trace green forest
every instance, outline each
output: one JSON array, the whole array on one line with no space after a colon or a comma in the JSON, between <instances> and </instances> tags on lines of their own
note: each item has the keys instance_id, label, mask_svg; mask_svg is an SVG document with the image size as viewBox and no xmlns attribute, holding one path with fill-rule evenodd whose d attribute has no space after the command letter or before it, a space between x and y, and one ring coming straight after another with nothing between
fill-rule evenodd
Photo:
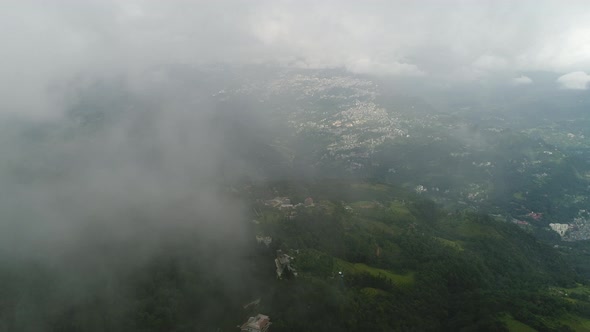
<instances>
[{"instance_id":1,"label":"green forest","mask_svg":"<svg viewBox=\"0 0 590 332\"><path fill-rule=\"evenodd\" d=\"M0 265L0 331L35 331L46 325L53 331L233 331L250 316L262 313L271 317L272 331L521 331L523 327L541 331L575 331L590 328L590 288L587 283L588 272L583 258L577 254L563 252L537 240L532 234L516 225L471 212L448 211L434 203L402 189L377 183L330 180L312 183L291 182L259 183L233 195L251 197L278 190L296 203L313 195L314 206L297 205L286 211L269 206L259 199L251 199L252 221L246 220L251 241L235 248L223 242L198 242L198 235L189 233L173 239L162 237L157 254L131 264L117 259L118 250L125 251L130 248L111 248L96 257L84 257L88 262L74 262L96 272L98 263L110 273L91 277L76 269L72 275L63 275L63 262L55 262L60 275L49 265L7 261ZM278 250L288 253L297 272L277 278L274 260ZM271 236L273 241L268 246L256 242L255 235Z\"/></svg>"}]
</instances>

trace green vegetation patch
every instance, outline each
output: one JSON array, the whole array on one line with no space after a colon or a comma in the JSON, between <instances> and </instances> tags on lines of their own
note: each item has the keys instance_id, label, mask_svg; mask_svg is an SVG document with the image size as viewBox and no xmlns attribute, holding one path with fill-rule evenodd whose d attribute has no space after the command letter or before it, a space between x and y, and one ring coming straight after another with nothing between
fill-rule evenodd
<instances>
[{"instance_id":1,"label":"green vegetation patch","mask_svg":"<svg viewBox=\"0 0 590 332\"><path fill-rule=\"evenodd\" d=\"M350 186L354 189L361 189L379 191L383 192L388 190L389 188L390 187L384 184L380 184L360 183L355 183L357 184L353 184Z\"/></svg>"},{"instance_id":2,"label":"green vegetation patch","mask_svg":"<svg viewBox=\"0 0 590 332\"><path fill-rule=\"evenodd\" d=\"M375 288L369 287L365 287L360 290L361 293L367 296L372 297L380 295L387 295L387 292L383 290Z\"/></svg>"},{"instance_id":3,"label":"green vegetation patch","mask_svg":"<svg viewBox=\"0 0 590 332\"><path fill-rule=\"evenodd\" d=\"M501 320L506 326L510 332L536 332L537 330L515 319L511 316L509 315L505 315Z\"/></svg>"},{"instance_id":4,"label":"green vegetation patch","mask_svg":"<svg viewBox=\"0 0 590 332\"><path fill-rule=\"evenodd\" d=\"M580 316L568 314L569 315L566 315L559 321L560 323L569 327L575 331L590 331L590 319L581 317Z\"/></svg>"},{"instance_id":5,"label":"green vegetation patch","mask_svg":"<svg viewBox=\"0 0 590 332\"><path fill-rule=\"evenodd\" d=\"M408 222L415 222L416 220L415 216L411 213L409 209L401 202L397 201L393 201L390 205L390 210L392 214L392 218L397 221Z\"/></svg>"},{"instance_id":6,"label":"green vegetation patch","mask_svg":"<svg viewBox=\"0 0 590 332\"><path fill-rule=\"evenodd\" d=\"M440 243L448 247L459 251L463 251L464 249L460 243L458 242L460 241L453 241L446 239L438 237L436 237L434 238L441 242Z\"/></svg>"},{"instance_id":7,"label":"green vegetation patch","mask_svg":"<svg viewBox=\"0 0 590 332\"><path fill-rule=\"evenodd\" d=\"M588 296L590 300L590 286L587 285L577 284L576 287L570 288L563 288L571 294L578 294Z\"/></svg>"},{"instance_id":8,"label":"green vegetation patch","mask_svg":"<svg viewBox=\"0 0 590 332\"><path fill-rule=\"evenodd\" d=\"M487 225L484 225L469 221L461 222L457 228L458 233L463 236L470 237L501 237L495 228Z\"/></svg>"},{"instance_id":9,"label":"green vegetation patch","mask_svg":"<svg viewBox=\"0 0 590 332\"><path fill-rule=\"evenodd\" d=\"M387 225L382 222L378 221L371 220L364 218L356 218L353 219L356 224L361 225L367 229L371 232L375 232L375 231L393 235L399 234L403 231L401 228L394 225Z\"/></svg>"},{"instance_id":10,"label":"green vegetation patch","mask_svg":"<svg viewBox=\"0 0 590 332\"><path fill-rule=\"evenodd\" d=\"M295 265L301 272L306 273L310 273L318 276L325 277L332 275L334 267L334 261L333 257L322 252L314 249L304 249L297 255Z\"/></svg>"},{"instance_id":11,"label":"green vegetation patch","mask_svg":"<svg viewBox=\"0 0 590 332\"><path fill-rule=\"evenodd\" d=\"M587 285L577 284L576 287L562 288L564 287L551 287L550 290L551 293L558 296L563 297L569 300L573 300L570 302L576 302L579 300L584 301L590 303L590 286Z\"/></svg>"},{"instance_id":12,"label":"green vegetation patch","mask_svg":"<svg viewBox=\"0 0 590 332\"><path fill-rule=\"evenodd\" d=\"M513 194L513 197L518 200L523 200L525 199L522 192L517 192Z\"/></svg>"},{"instance_id":13,"label":"green vegetation patch","mask_svg":"<svg viewBox=\"0 0 590 332\"><path fill-rule=\"evenodd\" d=\"M401 274L397 274L387 270L372 267L362 263L353 263L347 262L343 260L337 259L335 266L345 274L354 274L367 273L373 276L382 276L388 279L396 285L402 287L412 286L414 283L414 273Z\"/></svg>"},{"instance_id":14,"label":"green vegetation patch","mask_svg":"<svg viewBox=\"0 0 590 332\"><path fill-rule=\"evenodd\" d=\"M350 204L352 208L357 209L371 209L377 206L378 205L374 202L368 201L358 201Z\"/></svg>"}]
</instances>

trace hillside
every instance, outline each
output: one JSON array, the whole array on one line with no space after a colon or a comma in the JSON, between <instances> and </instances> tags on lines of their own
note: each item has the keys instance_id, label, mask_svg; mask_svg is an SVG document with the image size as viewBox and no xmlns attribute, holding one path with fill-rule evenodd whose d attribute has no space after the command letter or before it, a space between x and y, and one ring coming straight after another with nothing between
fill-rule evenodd
<instances>
[{"instance_id":1,"label":"hillside","mask_svg":"<svg viewBox=\"0 0 590 332\"><path fill-rule=\"evenodd\" d=\"M308 330L312 326L328 331L335 326L347 330L362 330L368 326L377 330L507 330L515 321L541 331L563 330L588 314L589 299L580 297L573 301L567 296L553 290L578 287L583 280L555 249L540 242L516 225L471 213L451 213L413 194L381 184L329 182L305 185L306 193L314 192L315 207L297 207L295 212L280 212L263 205L256 206L260 214L255 225L258 233L273 237L269 252L280 249L293 255L298 277L279 281L280 287L297 291L262 298L261 310L266 310L283 330ZM298 315L296 308L298 302L311 303L319 309L325 306L333 309L315 320ZM289 194L296 195L299 188ZM513 317L508 323L505 317Z\"/></svg>"}]
</instances>

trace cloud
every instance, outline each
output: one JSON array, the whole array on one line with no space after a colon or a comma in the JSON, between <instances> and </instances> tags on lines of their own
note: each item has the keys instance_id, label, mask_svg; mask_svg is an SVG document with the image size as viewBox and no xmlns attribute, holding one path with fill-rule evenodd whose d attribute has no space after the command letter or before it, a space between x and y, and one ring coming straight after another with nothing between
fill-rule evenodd
<instances>
[{"instance_id":1,"label":"cloud","mask_svg":"<svg viewBox=\"0 0 590 332\"><path fill-rule=\"evenodd\" d=\"M590 75L589 75L582 71L572 72L561 76L556 80L561 86L562 88L567 89L580 90L584 90L588 89L590 80Z\"/></svg>"},{"instance_id":2,"label":"cloud","mask_svg":"<svg viewBox=\"0 0 590 332\"><path fill-rule=\"evenodd\" d=\"M216 72L208 74L182 67L141 75L132 83L120 78L98 80L84 77L70 81L64 118L29 121L2 118L0 122L0 185L5 191L0 200L0 259L3 273L26 278L34 266L38 296L21 296L18 291L8 296L15 305L3 306L3 317L16 317L22 305L29 308L24 316L11 322L11 330L51 331L63 315L79 304L96 298L107 299L105 303L120 303L126 308L133 308L130 302L137 279L128 277L139 272L149 274L148 267L157 262L182 256L191 258L191 267L205 270L205 275L215 280L220 293L228 297L238 296L237 286L252 285L252 279L237 272L246 268L243 258L253 240L246 223L248 212L244 203L235 191L230 193L229 183L242 190L236 178L251 175L248 158L239 153L251 140L240 135L240 131L249 131L240 125L250 120L257 124L262 123L249 112L247 120L242 113L249 103L245 102L230 116L238 125L228 128L227 122L217 118L228 112L211 100L211 91L220 91L215 82ZM110 317L121 317L108 309L102 313ZM16 285L24 290L30 288L26 282ZM194 313L199 317L209 311Z\"/></svg>"},{"instance_id":3,"label":"cloud","mask_svg":"<svg viewBox=\"0 0 590 332\"><path fill-rule=\"evenodd\" d=\"M405 1L293 1L179 1L171 2L152 0L90 0L81 2L60 0L40 6L38 1L7 1L0 17L3 27L0 33L0 110L4 113L44 116L58 112L61 107L60 83L74 75L120 73L131 76L162 64L251 63L274 63L312 68L341 67L360 73L401 76L422 76L432 81L448 82L484 79L488 76L501 75L511 77L521 72L538 70L558 72L590 71L590 13L584 1L570 1L566 7L559 1L472 1L452 0L450 4L432 0L418 4Z\"/></svg>"},{"instance_id":4,"label":"cloud","mask_svg":"<svg viewBox=\"0 0 590 332\"><path fill-rule=\"evenodd\" d=\"M159 235L192 232L203 241L230 237L239 243L243 238L243 207L239 201L224 193L222 182L240 174L248 174L248 163L232 152L237 143L228 141L228 136L215 120L216 113L201 91L187 91L186 83L177 77L168 80L165 84L143 83L143 89L131 90L127 83L114 81L94 82L81 89L85 84L78 80L74 86L76 94L71 100L67 117L58 121L28 122L2 121L0 149L6 163L0 167L0 184L12 193L0 201L4 217L0 225L0 257L8 251L34 257L56 255L80 246L79 241L132 242L143 248L158 246L149 244Z\"/></svg>"},{"instance_id":5,"label":"cloud","mask_svg":"<svg viewBox=\"0 0 590 332\"><path fill-rule=\"evenodd\" d=\"M532 83L533 82L532 79L527 76L521 75L521 76L513 78L511 82L515 85L528 85Z\"/></svg>"},{"instance_id":6,"label":"cloud","mask_svg":"<svg viewBox=\"0 0 590 332\"><path fill-rule=\"evenodd\" d=\"M362 58L346 62L345 67L350 71L354 73L369 74L381 76L393 75L398 76L421 76L425 73L416 66L411 64L401 63L395 61L383 62L375 61L368 58Z\"/></svg>"},{"instance_id":7,"label":"cloud","mask_svg":"<svg viewBox=\"0 0 590 332\"><path fill-rule=\"evenodd\" d=\"M123 243L138 252L123 252L130 263L156 249L161 235L196 234L202 245L217 244L237 254L247 240L244 224L245 206L226 192L223 184L245 175L257 174L263 166L236 155L252 150L243 137L228 138L242 132L240 127L219 127L218 105L199 94L210 96L218 73L187 72L204 64L252 64L269 63L310 68L345 68L355 73L422 78L439 84L478 80L494 75L509 79L522 72L540 70L571 72L557 80L566 88L587 89L590 69L590 13L585 2L535 1L408 1L300 0L218 1L102 0L72 1L5 0L0 16L0 152L2 156L0 179L4 194L0 207L4 217L0 225L0 253L21 257L62 257L64 253L101 257L105 249ZM241 125L252 120L226 115ZM520 76L512 83L526 83L527 76ZM247 131L259 133L263 130L255 126ZM225 266L235 265L221 259Z\"/></svg>"}]
</instances>

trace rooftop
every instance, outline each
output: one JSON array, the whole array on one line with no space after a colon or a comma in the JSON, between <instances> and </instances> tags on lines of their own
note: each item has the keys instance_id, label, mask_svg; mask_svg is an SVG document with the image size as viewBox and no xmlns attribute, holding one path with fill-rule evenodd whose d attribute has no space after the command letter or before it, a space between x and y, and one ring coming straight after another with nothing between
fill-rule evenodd
<instances>
[{"instance_id":1,"label":"rooftop","mask_svg":"<svg viewBox=\"0 0 590 332\"><path fill-rule=\"evenodd\" d=\"M267 331L270 325L271 325L269 316L263 315L264 314L259 314L254 317L250 317L247 322L242 325L241 327L241 331L254 332L263 332Z\"/></svg>"}]
</instances>

